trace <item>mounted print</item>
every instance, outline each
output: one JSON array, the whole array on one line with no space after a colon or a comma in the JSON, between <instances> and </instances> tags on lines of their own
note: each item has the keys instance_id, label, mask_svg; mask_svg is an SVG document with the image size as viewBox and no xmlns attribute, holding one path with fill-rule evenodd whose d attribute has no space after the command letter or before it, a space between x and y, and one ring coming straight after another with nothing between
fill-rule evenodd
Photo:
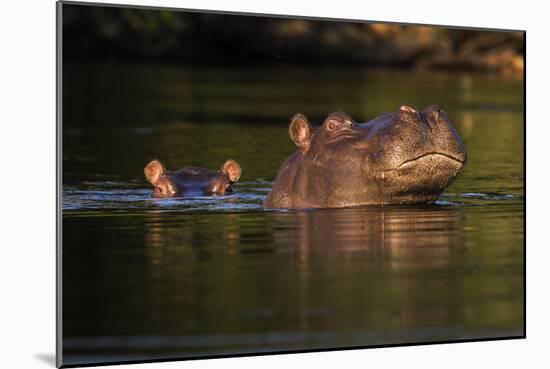
<instances>
[{"instance_id":1,"label":"mounted print","mask_svg":"<svg viewBox=\"0 0 550 369\"><path fill-rule=\"evenodd\" d=\"M525 31L519 31L278 15L253 14L59 1L58 6L58 209L57 364L64 367L144 362L518 338L525 338Z\"/></svg>"}]
</instances>

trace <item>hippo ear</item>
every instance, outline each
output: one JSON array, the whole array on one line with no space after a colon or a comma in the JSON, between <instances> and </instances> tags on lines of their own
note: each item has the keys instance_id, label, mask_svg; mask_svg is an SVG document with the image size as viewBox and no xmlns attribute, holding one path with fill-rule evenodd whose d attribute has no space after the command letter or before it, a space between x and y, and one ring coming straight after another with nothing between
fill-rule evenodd
<instances>
[{"instance_id":1,"label":"hippo ear","mask_svg":"<svg viewBox=\"0 0 550 369\"><path fill-rule=\"evenodd\" d=\"M297 114L292 117L291 122L289 128L289 133L290 137L295 144L303 150L307 151L309 147L312 133L312 129L307 119L303 114Z\"/></svg>"},{"instance_id":2,"label":"hippo ear","mask_svg":"<svg viewBox=\"0 0 550 369\"><path fill-rule=\"evenodd\" d=\"M231 182L236 182L240 178L241 172L241 168L239 164L234 160L228 160L222 165L221 170L228 178Z\"/></svg>"},{"instance_id":3,"label":"hippo ear","mask_svg":"<svg viewBox=\"0 0 550 369\"><path fill-rule=\"evenodd\" d=\"M145 167L144 171L146 179L151 183L154 184L159 178L161 176L165 173L165 169L163 165L160 161L157 160L153 160Z\"/></svg>"}]
</instances>

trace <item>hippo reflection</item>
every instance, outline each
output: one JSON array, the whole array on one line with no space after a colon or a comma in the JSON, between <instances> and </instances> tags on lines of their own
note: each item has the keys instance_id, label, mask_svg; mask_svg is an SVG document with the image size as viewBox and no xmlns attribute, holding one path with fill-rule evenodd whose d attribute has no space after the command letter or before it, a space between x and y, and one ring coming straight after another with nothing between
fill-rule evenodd
<instances>
[{"instance_id":1,"label":"hippo reflection","mask_svg":"<svg viewBox=\"0 0 550 369\"><path fill-rule=\"evenodd\" d=\"M375 206L366 208L328 209L324 210L286 213L273 212L273 216L276 221L277 230L273 232L278 248L294 248L305 259L316 253L328 253L333 257L365 253L369 255L364 261L366 266L374 268L391 266L399 269L404 266L416 264L419 268L441 266L449 263L452 250L464 249L464 237L462 229L464 218L462 212L457 208L432 205L398 206Z\"/></svg>"},{"instance_id":2,"label":"hippo reflection","mask_svg":"<svg viewBox=\"0 0 550 369\"><path fill-rule=\"evenodd\" d=\"M202 311L224 328L232 325L235 315L246 316L250 329L246 334L266 332L266 324L274 330L283 319L293 323L289 326L301 332L318 332L324 329L362 329L371 332L377 329L399 332L395 337L373 334L361 342L376 344L383 338L396 340L420 327L441 332L440 340L455 332L447 328L456 324L457 312L465 307L461 290L472 281L456 278L457 273L470 272L470 266L464 267L465 241L463 208L448 206L423 205L419 206L392 206L289 212L267 212L259 219L257 213L248 212L219 214L213 227L211 214L198 213L191 217L184 214L173 214L169 221L178 227L167 227L163 213L149 212L145 214L145 252L148 262L166 270L170 277L165 279L161 289L148 289L150 293L164 294L166 290L178 292L170 295L171 305L162 304L162 308L177 312L188 311L190 302L200 301L201 290L193 287L198 284L207 288L212 299L221 303L201 306ZM227 264L228 259L235 265L224 271L219 263ZM474 299L468 301L467 310L479 302ZM174 321L165 321L171 330L174 326ZM164 298L149 299L160 304ZM220 268L226 277L220 282ZM184 330L186 322L176 321ZM482 314L491 314L490 310L483 309ZM258 279L258 269L264 274ZM266 312L273 315L266 319Z\"/></svg>"},{"instance_id":3,"label":"hippo reflection","mask_svg":"<svg viewBox=\"0 0 550 369\"><path fill-rule=\"evenodd\" d=\"M186 167L173 172L167 171L162 163L157 160L153 160L145 167L144 172L146 178L154 187L151 197L160 198L177 197L203 195L222 195L228 192L232 192L232 184L238 180L241 174L241 169L238 163L233 160L228 160L224 163L219 171L215 171L204 168L196 167Z\"/></svg>"},{"instance_id":4,"label":"hippo reflection","mask_svg":"<svg viewBox=\"0 0 550 369\"><path fill-rule=\"evenodd\" d=\"M430 106L422 112L404 104L396 113L386 113L366 123L356 124L349 115L343 112L336 112L329 115L320 127L312 128L304 115L297 114L292 118L288 134L300 150L285 160L279 171L272 190L264 202L266 208L330 208L362 205L428 203L434 202L461 171L466 161L466 152L463 142L446 113L436 106Z\"/></svg>"}]
</instances>

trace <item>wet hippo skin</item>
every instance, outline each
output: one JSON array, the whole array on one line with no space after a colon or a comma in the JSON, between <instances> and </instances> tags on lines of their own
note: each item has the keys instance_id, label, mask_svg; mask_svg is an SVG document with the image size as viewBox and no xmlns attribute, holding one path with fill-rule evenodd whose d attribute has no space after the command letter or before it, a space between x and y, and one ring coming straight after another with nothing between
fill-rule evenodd
<instances>
[{"instance_id":1,"label":"wet hippo skin","mask_svg":"<svg viewBox=\"0 0 550 369\"><path fill-rule=\"evenodd\" d=\"M157 160L153 160L145 167L144 172L146 179L155 187L151 196L157 198L180 197L211 195L222 195L228 192L232 192L232 184L238 180L241 174L241 169L238 163L233 160L227 160L218 171L197 167L188 167L180 169L176 171L167 171L162 163Z\"/></svg>"},{"instance_id":2,"label":"wet hippo skin","mask_svg":"<svg viewBox=\"0 0 550 369\"><path fill-rule=\"evenodd\" d=\"M312 128L304 114L296 114L290 121L289 136L300 149L282 164L271 191L264 202L266 208L332 208L365 205L426 203L434 202L462 170L467 158L466 150L462 140L446 113L437 106L431 106L420 112L411 106L404 105L396 112L383 114L365 123L358 124L345 112L331 113L321 126Z\"/></svg>"}]
</instances>

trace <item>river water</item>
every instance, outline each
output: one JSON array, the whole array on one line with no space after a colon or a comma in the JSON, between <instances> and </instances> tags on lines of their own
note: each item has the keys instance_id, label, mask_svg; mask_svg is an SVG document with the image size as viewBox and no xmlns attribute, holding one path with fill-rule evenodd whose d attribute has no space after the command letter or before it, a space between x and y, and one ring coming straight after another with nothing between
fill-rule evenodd
<instances>
[{"instance_id":1,"label":"river water","mask_svg":"<svg viewBox=\"0 0 550 369\"><path fill-rule=\"evenodd\" d=\"M63 229L63 364L72 364L330 348L523 336L524 330L524 130L522 80L466 73L415 73L398 71L328 68L195 68L171 65L100 65L69 65L64 67L62 223ZM449 114L466 143L469 159L464 171L434 205L369 207L292 211L263 210L261 206L282 161L296 149L286 133L290 116L302 111L317 125L330 111L345 110L360 123L406 103L422 109L435 102ZM143 176L143 168L153 157L161 160L169 170L191 165L218 169L228 157L239 161L243 171L234 193L227 196L156 200L149 197L152 189Z\"/></svg>"}]
</instances>

